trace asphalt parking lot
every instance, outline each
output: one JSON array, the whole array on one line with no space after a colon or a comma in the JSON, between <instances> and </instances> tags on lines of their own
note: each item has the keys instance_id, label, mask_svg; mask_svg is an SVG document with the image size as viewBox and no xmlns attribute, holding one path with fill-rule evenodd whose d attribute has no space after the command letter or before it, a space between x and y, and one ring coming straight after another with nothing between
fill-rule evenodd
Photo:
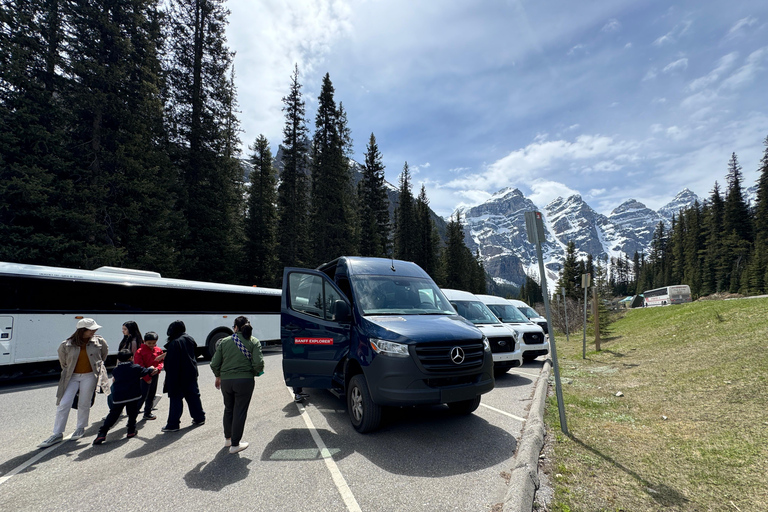
<instances>
[{"instance_id":1,"label":"asphalt parking lot","mask_svg":"<svg viewBox=\"0 0 768 512\"><path fill-rule=\"evenodd\" d=\"M201 510L382 511L489 510L503 500L508 486L509 472L544 358L538 359L499 378L493 391L483 396L480 408L470 416L454 416L445 405L388 410L380 430L361 436L350 425L344 402L326 391L309 389L310 398L305 405L296 405L282 378L280 348L265 350L266 374L257 379L244 439L251 443L248 449L232 456L224 446L221 420L223 405L207 363L200 363L200 386L207 417L206 425L194 426L185 410L181 432L161 433L168 406L167 396L158 401L155 421L140 422L138 437L126 440L126 420L117 423L102 446L91 446L97 430L108 409L103 394L96 397L85 438L66 441L44 451L35 446L50 435L54 419L56 378L0 386L0 447L0 510ZM74 430L76 413L72 410L64 439Z\"/></svg>"}]
</instances>

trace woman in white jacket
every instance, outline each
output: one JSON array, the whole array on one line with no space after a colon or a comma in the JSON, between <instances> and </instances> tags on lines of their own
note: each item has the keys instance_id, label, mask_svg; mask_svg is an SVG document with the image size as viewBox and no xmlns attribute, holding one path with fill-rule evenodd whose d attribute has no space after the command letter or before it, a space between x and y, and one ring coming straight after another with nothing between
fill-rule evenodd
<instances>
[{"instance_id":1,"label":"woman in white jacket","mask_svg":"<svg viewBox=\"0 0 768 512\"><path fill-rule=\"evenodd\" d=\"M95 334L100 327L92 318L85 318L78 321L76 331L59 345L58 352L59 361L62 369L57 392L57 409L53 432L54 434L37 447L46 448L62 441L69 413L76 395L79 393L78 403L77 426L71 438L77 439L83 436L88 423L92 397L98 386L105 393L109 392L109 381L104 362L108 353L108 346L104 338Z\"/></svg>"}]
</instances>

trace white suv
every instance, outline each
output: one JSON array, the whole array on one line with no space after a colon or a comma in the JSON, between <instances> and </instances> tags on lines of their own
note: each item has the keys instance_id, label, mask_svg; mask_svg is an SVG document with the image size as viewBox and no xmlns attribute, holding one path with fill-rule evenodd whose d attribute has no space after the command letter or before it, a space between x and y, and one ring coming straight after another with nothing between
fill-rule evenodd
<instances>
[{"instance_id":1,"label":"white suv","mask_svg":"<svg viewBox=\"0 0 768 512\"><path fill-rule=\"evenodd\" d=\"M510 369L522 365L522 356L517 331L500 322L487 306L474 295L468 292L450 289L440 289L460 316L472 323L486 336L490 344L494 365L494 373L498 376L505 373Z\"/></svg>"},{"instance_id":2,"label":"white suv","mask_svg":"<svg viewBox=\"0 0 768 512\"><path fill-rule=\"evenodd\" d=\"M538 325L532 322L521 312L506 299L499 297L487 295L476 295L502 322L516 330L518 334L518 341L520 345L524 362L529 362L541 355L545 355L549 353L549 344L542 328Z\"/></svg>"}]
</instances>

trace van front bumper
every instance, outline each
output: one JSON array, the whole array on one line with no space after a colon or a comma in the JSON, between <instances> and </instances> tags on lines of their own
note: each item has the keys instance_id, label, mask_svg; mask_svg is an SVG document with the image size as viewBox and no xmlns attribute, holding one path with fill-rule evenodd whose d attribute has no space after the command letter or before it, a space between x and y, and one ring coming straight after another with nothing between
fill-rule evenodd
<instances>
[{"instance_id":1,"label":"van front bumper","mask_svg":"<svg viewBox=\"0 0 768 512\"><path fill-rule=\"evenodd\" d=\"M396 357L379 355L369 365L363 369L373 401L381 406L401 406L448 403L474 399L477 396L491 391L495 383L493 376L493 361L491 355L486 353L481 367L473 370L463 371L459 369L453 373L428 374L422 371L411 357Z\"/></svg>"}]
</instances>

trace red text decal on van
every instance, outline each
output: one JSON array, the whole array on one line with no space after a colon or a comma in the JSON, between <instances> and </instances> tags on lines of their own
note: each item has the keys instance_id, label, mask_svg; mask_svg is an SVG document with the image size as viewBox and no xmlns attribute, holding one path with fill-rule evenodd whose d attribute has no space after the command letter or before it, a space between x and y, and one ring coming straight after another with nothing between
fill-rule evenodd
<instances>
[{"instance_id":1,"label":"red text decal on van","mask_svg":"<svg viewBox=\"0 0 768 512\"><path fill-rule=\"evenodd\" d=\"M294 343L297 344L303 344L324 345L333 345L333 338L295 338Z\"/></svg>"}]
</instances>

